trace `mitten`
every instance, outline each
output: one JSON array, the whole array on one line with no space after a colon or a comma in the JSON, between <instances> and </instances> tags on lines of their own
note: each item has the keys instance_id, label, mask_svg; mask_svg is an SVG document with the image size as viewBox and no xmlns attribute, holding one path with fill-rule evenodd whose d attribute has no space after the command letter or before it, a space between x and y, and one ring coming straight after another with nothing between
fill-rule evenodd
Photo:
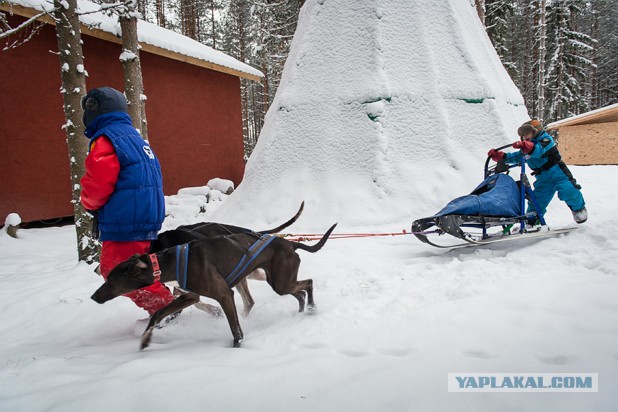
<instances>
[{"instance_id":1,"label":"mitten","mask_svg":"<svg viewBox=\"0 0 618 412\"><path fill-rule=\"evenodd\" d=\"M517 141L513 143L512 147L516 149L520 149L524 154L531 154L534 149L534 143L530 141Z\"/></svg>"},{"instance_id":2,"label":"mitten","mask_svg":"<svg viewBox=\"0 0 618 412\"><path fill-rule=\"evenodd\" d=\"M504 159L505 154L504 152L495 150L496 149L491 149L487 154L494 162L498 162Z\"/></svg>"}]
</instances>

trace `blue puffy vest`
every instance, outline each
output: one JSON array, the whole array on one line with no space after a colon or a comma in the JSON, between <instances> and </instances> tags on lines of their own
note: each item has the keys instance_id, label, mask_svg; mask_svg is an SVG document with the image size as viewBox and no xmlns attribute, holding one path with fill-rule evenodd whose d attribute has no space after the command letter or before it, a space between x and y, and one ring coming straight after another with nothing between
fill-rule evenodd
<instances>
[{"instance_id":1,"label":"blue puffy vest","mask_svg":"<svg viewBox=\"0 0 618 412\"><path fill-rule=\"evenodd\" d=\"M106 136L114 146L120 166L119 176L113 193L105 205L98 212L100 236L100 241L132 241L155 240L165 217L165 204L162 186L162 176L159 161L150 147L133 126L129 115L122 112L112 112L98 116L87 129L86 136L91 137L90 146L99 136Z\"/></svg>"}]
</instances>

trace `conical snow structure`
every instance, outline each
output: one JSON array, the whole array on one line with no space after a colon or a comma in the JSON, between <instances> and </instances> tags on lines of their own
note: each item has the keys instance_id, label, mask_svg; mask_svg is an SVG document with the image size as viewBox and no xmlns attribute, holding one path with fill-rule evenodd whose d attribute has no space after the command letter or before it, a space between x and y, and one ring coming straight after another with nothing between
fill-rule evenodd
<instances>
[{"instance_id":1,"label":"conical snow structure","mask_svg":"<svg viewBox=\"0 0 618 412\"><path fill-rule=\"evenodd\" d=\"M304 213L294 228L322 230L339 221L338 229L384 227L402 229L401 224L432 214L454 197L467 193L483 179L482 169L488 149L517 140L516 127L528 118L522 97L503 67L470 2L466 0L307 0L302 10L277 94L269 110L257 145L247 164L244 178L237 190L213 216L218 220L261 229L284 220L295 212L302 200L306 202Z\"/></svg>"}]
</instances>

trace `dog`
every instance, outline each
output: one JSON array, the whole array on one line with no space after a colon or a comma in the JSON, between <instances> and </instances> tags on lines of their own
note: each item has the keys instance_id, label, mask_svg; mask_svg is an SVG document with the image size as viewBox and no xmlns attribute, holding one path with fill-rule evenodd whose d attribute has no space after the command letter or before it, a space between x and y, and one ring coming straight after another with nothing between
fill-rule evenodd
<instances>
[{"instance_id":1,"label":"dog","mask_svg":"<svg viewBox=\"0 0 618 412\"><path fill-rule=\"evenodd\" d=\"M137 255L117 265L109 274L106 282L90 297L96 302L102 304L116 297L150 285L158 280L165 282L176 280L174 274L178 266L185 267L183 279L183 293L169 304L152 315L148 325L142 336L140 350L145 349L149 345L154 328L166 317L198 302L201 295L214 299L220 304L227 318L233 337L233 347L240 347L243 337L234 300L232 288L250 273L259 268L263 269L266 275L266 280L278 295L293 295L299 301L299 313L305 310L305 294L310 311L315 308L312 279L297 281L300 259L296 252L297 248L314 253L322 248L337 225L335 223L315 245L309 246L272 235L258 236L252 233L235 234L192 241L185 246L172 247L153 254ZM178 254L181 249L187 250L186 255ZM246 261L243 271L237 270Z\"/></svg>"},{"instance_id":2,"label":"dog","mask_svg":"<svg viewBox=\"0 0 618 412\"><path fill-rule=\"evenodd\" d=\"M251 230L246 228L231 225L212 222L203 222L199 223L180 226L175 229L160 233L157 239L152 242L150 248L149 253L156 253L168 248L190 242L194 240L207 238L211 237L245 233L255 233ZM236 289L239 293L243 302L243 317L248 316L255 302L249 290L247 282L247 278L252 278L260 280L266 280L262 273L257 271L243 278L236 286ZM304 210L304 200L295 215L287 221L276 228L255 232L260 235L277 233L293 224L297 220ZM201 302L197 302L194 306L214 316L222 316L220 308ZM177 296L181 293L175 287L173 295Z\"/></svg>"}]
</instances>

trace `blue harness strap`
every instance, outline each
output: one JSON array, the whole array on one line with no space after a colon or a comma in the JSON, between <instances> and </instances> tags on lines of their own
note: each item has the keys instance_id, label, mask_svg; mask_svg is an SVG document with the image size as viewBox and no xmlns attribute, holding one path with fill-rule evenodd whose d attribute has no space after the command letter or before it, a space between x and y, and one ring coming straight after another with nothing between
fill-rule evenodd
<instances>
[{"instance_id":1,"label":"blue harness strap","mask_svg":"<svg viewBox=\"0 0 618 412\"><path fill-rule=\"evenodd\" d=\"M227 275L225 279L228 286L232 285L244 272L247 268L255 259L268 245L271 242L275 239L275 236L264 234L252 244L231 272Z\"/></svg>"},{"instance_id":2,"label":"blue harness strap","mask_svg":"<svg viewBox=\"0 0 618 412\"><path fill-rule=\"evenodd\" d=\"M189 245L187 244L178 245L176 248L176 278L181 288L186 290L187 284L188 260Z\"/></svg>"}]
</instances>

